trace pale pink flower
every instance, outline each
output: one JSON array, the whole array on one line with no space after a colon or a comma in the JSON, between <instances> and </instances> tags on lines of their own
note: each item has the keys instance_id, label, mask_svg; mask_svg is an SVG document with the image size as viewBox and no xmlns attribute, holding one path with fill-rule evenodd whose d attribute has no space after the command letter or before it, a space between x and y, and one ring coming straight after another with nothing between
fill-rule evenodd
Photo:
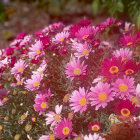
<instances>
[{"instance_id":1,"label":"pale pink flower","mask_svg":"<svg viewBox=\"0 0 140 140\"><path fill-rule=\"evenodd\" d=\"M60 105L56 105L55 108L55 112L51 111L49 111L46 115L46 120L45 118L46 122L46 126L47 125L51 124L51 127L55 125L57 124L55 123L58 123L61 119L61 117L62 105L58 106Z\"/></svg>"},{"instance_id":2,"label":"pale pink flower","mask_svg":"<svg viewBox=\"0 0 140 140\"><path fill-rule=\"evenodd\" d=\"M105 140L107 139L103 138L98 134L94 133L92 136L92 134L86 135L84 136L84 140Z\"/></svg>"},{"instance_id":3,"label":"pale pink flower","mask_svg":"<svg viewBox=\"0 0 140 140\"><path fill-rule=\"evenodd\" d=\"M122 48L119 50L117 50L113 52L113 56L115 56L117 58L121 57L123 62L125 59L127 61L131 59L132 55L132 51L130 49L126 48Z\"/></svg>"},{"instance_id":4,"label":"pale pink flower","mask_svg":"<svg viewBox=\"0 0 140 140\"><path fill-rule=\"evenodd\" d=\"M49 134L51 135L43 135L38 139L41 140L55 140L55 135L53 134Z\"/></svg>"},{"instance_id":5,"label":"pale pink flower","mask_svg":"<svg viewBox=\"0 0 140 140\"><path fill-rule=\"evenodd\" d=\"M72 45L72 49L77 52L74 53L75 57L79 58L83 57L88 58L89 53L92 51L89 45L85 42L84 44L76 42L73 42Z\"/></svg>"},{"instance_id":6,"label":"pale pink flower","mask_svg":"<svg viewBox=\"0 0 140 140\"><path fill-rule=\"evenodd\" d=\"M38 58L40 56L44 54L43 49L43 45L41 41L40 40L38 41L33 45L31 45L33 46L29 48L30 52L28 53L29 57L30 58L34 58L34 57Z\"/></svg>"},{"instance_id":7,"label":"pale pink flower","mask_svg":"<svg viewBox=\"0 0 140 140\"><path fill-rule=\"evenodd\" d=\"M13 68L11 69L11 73L16 75L17 74L21 74L25 71L24 70L27 66L24 60L19 60L19 61L15 63Z\"/></svg>"},{"instance_id":8,"label":"pale pink flower","mask_svg":"<svg viewBox=\"0 0 140 140\"><path fill-rule=\"evenodd\" d=\"M34 73L31 77L31 79L26 80L25 84L25 88L30 91L34 91L39 89L41 80L42 80L42 76L38 74L35 75Z\"/></svg>"},{"instance_id":9,"label":"pale pink flower","mask_svg":"<svg viewBox=\"0 0 140 140\"><path fill-rule=\"evenodd\" d=\"M135 95L130 96L130 99L133 104L135 104L135 106L140 107L140 84L137 84L136 91L134 94Z\"/></svg>"},{"instance_id":10,"label":"pale pink flower","mask_svg":"<svg viewBox=\"0 0 140 140\"><path fill-rule=\"evenodd\" d=\"M56 44L61 43L64 41L65 41L65 38L66 40L69 36L69 33L67 32L60 32L62 33L57 33L53 39L52 38L52 42Z\"/></svg>"},{"instance_id":11,"label":"pale pink flower","mask_svg":"<svg viewBox=\"0 0 140 140\"><path fill-rule=\"evenodd\" d=\"M25 36L23 40L20 42L20 46L23 46L29 44L31 40L32 36L33 35L29 35Z\"/></svg>"},{"instance_id":12,"label":"pale pink flower","mask_svg":"<svg viewBox=\"0 0 140 140\"><path fill-rule=\"evenodd\" d=\"M101 107L105 108L107 105L107 103L113 100L114 95L111 90L110 85L111 84L99 82L95 87L91 87L90 90L91 90L90 95L91 95L90 99L91 103L91 106L96 106L95 110L97 110Z\"/></svg>"},{"instance_id":13,"label":"pale pink flower","mask_svg":"<svg viewBox=\"0 0 140 140\"><path fill-rule=\"evenodd\" d=\"M80 86L79 91L77 90L73 91L71 96L70 99L70 104L72 111L73 109L75 113L76 112L80 111L80 113L81 113L87 109L88 101L90 95L89 94L84 88L85 87L81 88Z\"/></svg>"},{"instance_id":14,"label":"pale pink flower","mask_svg":"<svg viewBox=\"0 0 140 140\"><path fill-rule=\"evenodd\" d=\"M33 74L38 74L42 76L43 78L44 74L44 73L47 67L47 64L43 65L41 65L36 71L32 71Z\"/></svg>"}]
</instances>

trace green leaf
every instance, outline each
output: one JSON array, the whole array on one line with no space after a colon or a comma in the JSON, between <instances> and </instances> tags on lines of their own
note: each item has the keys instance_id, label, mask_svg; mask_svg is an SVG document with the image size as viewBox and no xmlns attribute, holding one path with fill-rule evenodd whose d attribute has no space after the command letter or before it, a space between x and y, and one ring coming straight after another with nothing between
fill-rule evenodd
<instances>
[{"instance_id":1,"label":"green leaf","mask_svg":"<svg viewBox=\"0 0 140 140\"><path fill-rule=\"evenodd\" d=\"M98 13L100 6L100 1L98 0L93 0L91 7L92 6L93 15L96 16Z\"/></svg>"},{"instance_id":2,"label":"green leaf","mask_svg":"<svg viewBox=\"0 0 140 140\"><path fill-rule=\"evenodd\" d=\"M140 31L140 13L137 17L136 22L137 29Z\"/></svg>"},{"instance_id":3,"label":"green leaf","mask_svg":"<svg viewBox=\"0 0 140 140\"><path fill-rule=\"evenodd\" d=\"M119 12L123 12L124 10L124 3L123 5L122 1L118 1L117 5L118 9Z\"/></svg>"}]
</instances>

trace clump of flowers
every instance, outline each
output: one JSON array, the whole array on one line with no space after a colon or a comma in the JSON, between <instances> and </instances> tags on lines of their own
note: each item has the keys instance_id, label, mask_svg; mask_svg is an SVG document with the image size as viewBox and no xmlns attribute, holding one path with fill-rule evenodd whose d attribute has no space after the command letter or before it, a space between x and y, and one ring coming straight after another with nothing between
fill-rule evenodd
<instances>
[{"instance_id":1,"label":"clump of flowers","mask_svg":"<svg viewBox=\"0 0 140 140\"><path fill-rule=\"evenodd\" d=\"M63 140L68 139L78 140L76 139L89 140L109 140L117 135L118 138L126 138L122 136L127 134L126 132L131 132L131 130L135 130L134 134L129 136L139 139L139 121L137 120L140 110L140 59L138 50L140 45L140 32L137 32L136 29L131 27L131 24L126 22L124 27L121 21L117 20L114 18L107 18L105 21L95 25L87 19L85 19L76 24L66 26L61 22L55 23L45 27L31 35L23 32L18 34L16 38L11 42L6 49L0 50L0 139L21 139L25 140L27 139L52 140L59 139ZM115 39L113 38L114 34L117 34ZM115 118L111 118L110 116L115 116ZM123 120L123 124L119 123ZM115 125L111 123L118 123Z\"/></svg>"}]
</instances>

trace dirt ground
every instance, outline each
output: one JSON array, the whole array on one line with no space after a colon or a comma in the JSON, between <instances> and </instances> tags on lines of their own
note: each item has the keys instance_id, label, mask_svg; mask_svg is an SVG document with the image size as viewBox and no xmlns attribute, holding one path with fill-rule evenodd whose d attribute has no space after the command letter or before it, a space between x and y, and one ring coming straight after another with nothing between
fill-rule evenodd
<instances>
[{"instance_id":1,"label":"dirt ground","mask_svg":"<svg viewBox=\"0 0 140 140\"><path fill-rule=\"evenodd\" d=\"M89 15L90 11L86 12L82 14L75 14L71 15L71 14L63 16L55 17L50 16L44 9L40 9L35 6L34 4L20 3L11 3L9 7L6 11L9 19L6 21L2 23L0 23L0 48L4 48L8 46L9 42L19 33L22 32L33 33L38 30L52 23L56 22L61 21L66 24L70 24L79 22L81 19L85 18L92 19L94 24L100 23L100 22L105 20L108 17L106 16L99 16L95 18Z\"/></svg>"}]
</instances>

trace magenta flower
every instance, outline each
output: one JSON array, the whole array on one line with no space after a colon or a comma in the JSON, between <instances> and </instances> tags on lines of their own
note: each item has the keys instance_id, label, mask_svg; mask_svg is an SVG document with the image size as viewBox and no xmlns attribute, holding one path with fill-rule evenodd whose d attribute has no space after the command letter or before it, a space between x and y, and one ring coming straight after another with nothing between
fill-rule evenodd
<instances>
[{"instance_id":1,"label":"magenta flower","mask_svg":"<svg viewBox=\"0 0 140 140\"><path fill-rule=\"evenodd\" d=\"M86 69L87 65L84 65L84 60L80 65L80 60L78 59L74 59L72 60L68 63L66 64L65 69L66 69L65 72L67 76L67 78L70 78L72 80L77 77L84 75L86 75Z\"/></svg>"},{"instance_id":2,"label":"magenta flower","mask_svg":"<svg viewBox=\"0 0 140 140\"><path fill-rule=\"evenodd\" d=\"M95 110L97 110L102 106L104 109L107 105L107 103L115 99L112 98L116 95L114 93L113 95L111 88L110 89L110 84L106 83L99 82L95 87L91 87L90 90L91 90L90 95L91 95L90 99L91 103L91 106L96 106Z\"/></svg>"},{"instance_id":3,"label":"magenta flower","mask_svg":"<svg viewBox=\"0 0 140 140\"><path fill-rule=\"evenodd\" d=\"M72 111L73 109L75 113L76 112L80 111L80 113L81 113L87 109L88 102L89 96L89 94L86 90L85 92L84 86L82 89L80 86L79 91L77 90L73 91L71 96L70 99L70 104Z\"/></svg>"},{"instance_id":4,"label":"magenta flower","mask_svg":"<svg viewBox=\"0 0 140 140\"><path fill-rule=\"evenodd\" d=\"M39 112L39 116L40 115L45 111L47 111L45 110L49 107L48 104L46 97L40 94L37 94L35 100L35 102L34 107L35 111Z\"/></svg>"},{"instance_id":5,"label":"magenta flower","mask_svg":"<svg viewBox=\"0 0 140 140\"><path fill-rule=\"evenodd\" d=\"M68 137L69 138L72 132L72 122L69 120L64 118L64 120L61 120L57 125L54 130L55 135L56 137L61 139L62 140L66 140L64 139Z\"/></svg>"},{"instance_id":6,"label":"magenta flower","mask_svg":"<svg viewBox=\"0 0 140 140\"><path fill-rule=\"evenodd\" d=\"M127 76L123 76L125 77L122 79L117 79L113 84L112 82L113 89L112 89L116 95L116 97L123 98L129 98L132 93L132 96L135 91L134 82L134 78L131 78Z\"/></svg>"},{"instance_id":7,"label":"magenta flower","mask_svg":"<svg viewBox=\"0 0 140 140\"><path fill-rule=\"evenodd\" d=\"M85 40L86 40L90 38L91 38L91 35L93 38L93 30L91 26L86 26L88 27L83 27L79 29L79 31L74 35L78 38L76 39Z\"/></svg>"},{"instance_id":8,"label":"magenta flower","mask_svg":"<svg viewBox=\"0 0 140 140\"><path fill-rule=\"evenodd\" d=\"M114 112L118 115L120 115L126 117L130 116L135 115L136 112L138 108L136 107L134 107L136 106L129 101L131 100L120 100L122 101L118 101L120 102L116 104L113 110L114 110Z\"/></svg>"},{"instance_id":9,"label":"magenta flower","mask_svg":"<svg viewBox=\"0 0 140 140\"><path fill-rule=\"evenodd\" d=\"M113 57L112 59L107 58L102 62L102 66L100 68L101 70L100 75L103 76L108 77L106 78L110 79L115 77L122 72L124 63L123 63L121 59L118 59Z\"/></svg>"},{"instance_id":10,"label":"magenta flower","mask_svg":"<svg viewBox=\"0 0 140 140\"><path fill-rule=\"evenodd\" d=\"M130 34L128 35L124 35L124 36L120 38L120 43L119 41L121 47L122 46L129 47L133 47L137 44L136 43L140 42L140 39L137 38L137 35L133 36Z\"/></svg>"}]
</instances>

